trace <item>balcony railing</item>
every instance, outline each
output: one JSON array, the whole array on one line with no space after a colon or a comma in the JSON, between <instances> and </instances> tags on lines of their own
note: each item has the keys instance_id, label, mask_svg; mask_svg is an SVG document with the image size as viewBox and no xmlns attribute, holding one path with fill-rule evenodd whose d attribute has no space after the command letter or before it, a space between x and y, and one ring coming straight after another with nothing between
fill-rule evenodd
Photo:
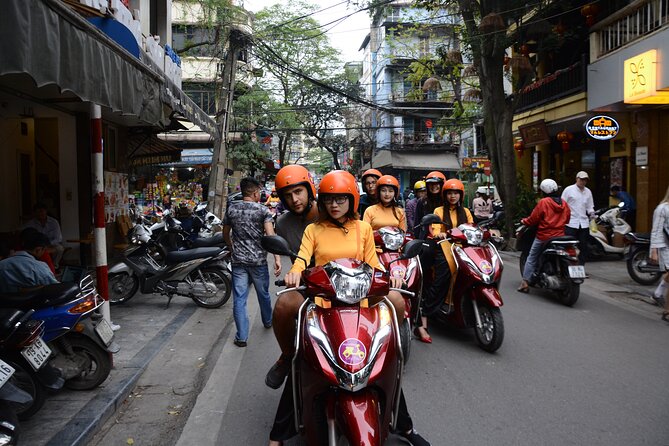
<instances>
[{"instance_id":1,"label":"balcony railing","mask_svg":"<svg viewBox=\"0 0 669 446\"><path fill-rule=\"evenodd\" d=\"M537 107L571 95L586 90L586 78L584 68L585 62L577 62L577 63L548 75L523 88L519 93L515 110L516 113L529 110Z\"/></svg>"},{"instance_id":2,"label":"balcony railing","mask_svg":"<svg viewBox=\"0 0 669 446\"><path fill-rule=\"evenodd\" d=\"M597 58L609 53L642 37L668 24L669 20L669 0L638 0L608 17L593 27L595 37L594 42L594 47Z\"/></svg>"},{"instance_id":3,"label":"balcony railing","mask_svg":"<svg viewBox=\"0 0 669 446\"><path fill-rule=\"evenodd\" d=\"M423 147L431 145L456 144L460 143L456 139L447 134L441 136L435 132L412 132L408 133L400 132L393 132L391 142L394 147L401 150L402 148L409 149L419 145Z\"/></svg>"}]
</instances>

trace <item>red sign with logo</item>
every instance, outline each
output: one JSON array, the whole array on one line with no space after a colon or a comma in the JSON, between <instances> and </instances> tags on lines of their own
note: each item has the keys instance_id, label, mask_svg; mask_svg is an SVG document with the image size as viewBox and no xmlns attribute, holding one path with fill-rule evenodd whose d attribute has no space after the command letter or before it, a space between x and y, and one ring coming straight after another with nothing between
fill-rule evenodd
<instances>
[{"instance_id":1,"label":"red sign with logo","mask_svg":"<svg viewBox=\"0 0 669 446\"><path fill-rule=\"evenodd\" d=\"M433 127L433 123L431 119L427 119L425 122L425 124L428 129Z\"/></svg>"}]
</instances>

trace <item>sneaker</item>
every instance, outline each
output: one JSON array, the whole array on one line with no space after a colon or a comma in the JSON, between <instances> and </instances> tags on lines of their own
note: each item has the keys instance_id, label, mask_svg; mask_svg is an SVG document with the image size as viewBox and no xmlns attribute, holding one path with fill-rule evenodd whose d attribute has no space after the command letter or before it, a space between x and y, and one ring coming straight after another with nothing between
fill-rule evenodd
<instances>
[{"instance_id":1,"label":"sneaker","mask_svg":"<svg viewBox=\"0 0 669 446\"><path fill-rule=\"evenodd\" d=\"M270 323L263 324L265 329L268 329L272 328L272 322L268 322Z\"/></svg>"},{"instance_id":2,"label":"sneaker","mask_svg":"<svg viewBox=\"0 0 669 446\"><path fill-rule=\"evenodd\" d=\"M291 358L286 356L282 355L272 367L271 367L266 376L265 382L267 386L273 389L277 389L281 387L284 381L290 370L291 364Z\"/></svg>"},{"instance_id":3,"label":"sneaker","mask_svg":"<svg viewBox=\"0 0 669 446\"><path fill-rule=\"evenodd\" d=\"M429 442L422 437L415 429L412 429L409 433L399 432L397 435L411 446L431 446Z\"/></svg>"},{"instance_id":4,"label":"sneaker","mask_svg":"<svg viewBox=\"0 0 669 446\"><path fill-rule=\"evenodd\" d=\"M234 343L235 345L239 347L246 347L247 345L247 341L244 341L236 339L235 338Z\"/></svg>"}]
</instances>

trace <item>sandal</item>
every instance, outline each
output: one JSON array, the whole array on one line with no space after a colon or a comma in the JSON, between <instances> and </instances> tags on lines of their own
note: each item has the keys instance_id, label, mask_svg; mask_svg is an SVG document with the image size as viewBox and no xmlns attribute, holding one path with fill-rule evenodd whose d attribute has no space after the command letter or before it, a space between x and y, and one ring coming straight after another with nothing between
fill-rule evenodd
<instances>
[{"instance_id":1,"label":"sandal","mask_svg":"<svg viewBox=\"0 0 669 446\"><path fill-rule=\"evenodd\" d=\"M524 286L526 287L519 287L517 290L518 292L523 293L529 293L529 286Z\"/></svg>"},{"instance_id":2,"label":"sandal","mask_svg":"<svg viewBox=\"0 0 669 446\"><path fill-rule=\"evenodd\" d=\"M430 335L425 336L425 337L421 335L420 328L423 328L427 333L427 329L421 326L420 327L416 327L414 330L414 334L421 342L430 344L432 343L432 339Z\"/></svg>"},{"instance_id":3,"label":"sandal","mask_svg":"<svg viewBox=\"0 0 669 446\"><path fill-rule=\"evenodd\" d=\"M669 322L669 311L665 311L662 313L661 320L662 320L666 322Z\"/></svg>"}]
</instances>

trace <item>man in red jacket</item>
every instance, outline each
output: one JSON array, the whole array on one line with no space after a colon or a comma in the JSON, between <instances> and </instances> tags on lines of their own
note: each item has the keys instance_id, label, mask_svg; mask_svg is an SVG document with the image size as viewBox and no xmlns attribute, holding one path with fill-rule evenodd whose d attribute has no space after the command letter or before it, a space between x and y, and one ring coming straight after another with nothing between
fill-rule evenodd
<instances>
[{"instance_id":1,"label":"man in red jacket","mask_svg":"<svg viewBox=\"0 0 669 446\"><path fill-rule=\"evenodd\" d=\"M526 293L530 291L528 282L534 273L536 266L537 260L541 252L544 242L554 237L563 236L565 233L565 226L569 221L571 213L570 209L567 203L561 199L558 193L559 188L556 182L551 179L544 179L539 186L544 196L538 203L533 210L530 216L521 220L521 223L528 226L537 226L537 230L536 237L529 252L522 275L523 279L517 291Z\"/></svg>"}]
</instances>

